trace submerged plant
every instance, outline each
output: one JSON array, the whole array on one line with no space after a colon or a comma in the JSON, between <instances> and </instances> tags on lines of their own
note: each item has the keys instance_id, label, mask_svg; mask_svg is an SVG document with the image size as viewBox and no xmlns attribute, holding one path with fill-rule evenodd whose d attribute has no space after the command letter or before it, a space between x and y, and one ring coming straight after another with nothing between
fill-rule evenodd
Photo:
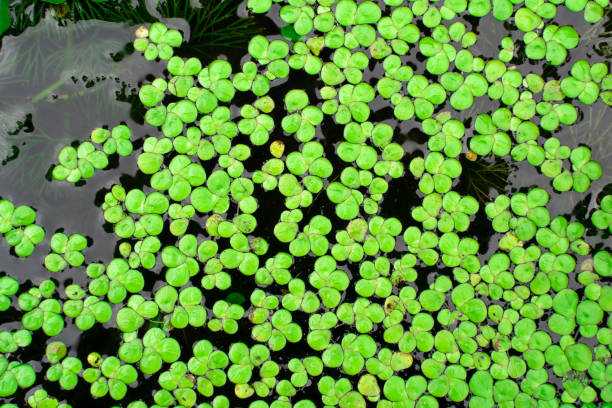
<instances>
[{"instance_id":1,"label":"submerged plant","mask_svg":"<svg viewBox=\"0 0 612 408\"><path fill-rule=\"evenodd\" d=\"M164 18L183 18L191 28L191 37L187 47L194 52L201 53L209 58L213 56L212 47L244 47L249 38L259 32L250 18L237 18L236 9L241 2L233 0L224 1L213 4L209 2L196 2L169 0L157 0L149 4L141 0L127 3L117 0L27 0L14 5L8 0L0 5L0 36L6 29L20 33L29 26L34 26L50 9L57 20L71 20L75 22L86 20L100 20L127 23L131 25L153 23L159 15Z\"/></svg>"},{"instance_id":2,"label":"submerged plant","mask_svg":"<svg viewBox=\"0 0 612 408\"><path fill-rule=\"evenodd\" d=\"M481 157L476 160L469 160L462 161L466 192L467 192L481 202L487 202L491 200L491 190L495 190L499 193L503 193L507 186L511 168L503 159L496 159L493 163L489 164Z\"/></svg>"}]
</instances>

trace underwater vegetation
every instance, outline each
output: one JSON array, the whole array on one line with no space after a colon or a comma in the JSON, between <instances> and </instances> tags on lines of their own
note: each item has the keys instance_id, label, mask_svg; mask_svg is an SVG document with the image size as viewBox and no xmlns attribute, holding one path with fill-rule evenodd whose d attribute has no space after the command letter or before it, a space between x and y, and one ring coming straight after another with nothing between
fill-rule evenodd
<instances>
[{"instance_id":1,"label":"underwater vegetation","mask_svg":"<svg viewBox=\"0 0 612 408\"><path fill-rule=\"evenodd\" d=\"M498 159L492 163L488 163L481 159L473 161L466 159L462 164L463 177L462 181L466 186L459 184L457 188L462 191L466 191L470 195L474 197L481 202L487 202L491 200L491 192L495 191L499 193L503 193L508 185L508 178L511 169L507 163L502 159Z\"/></svg>"},{"instance_id":2,"label":"underwater vegetation","mask_svg":"<svg viewBox=\"0 0 612 408\"><path fill-rule=\"evenodd\" d=\"M236 9L242 1L236 0L208 1L204 0L157 0L151 1L141 0L3 0L0 4L0 36L4 33L16 35L24 31L29 27L37 25L39 21L49 14L62 23L69 21L75 22L89 20L100 20L135 25L154 22L163 19L179 20L184 19L186 23L184 29L188 35L187 44L183 48L193 54L210 59L218 54L220 48L243 48L250 38L260 31L251 18L237 18Z\"/></svg>"},{"instance_id":3,"label":"underwater vegetation","mask_svg":"<svg viewBox=\"0 0 612 408\"><path fill-rule=\"evenodd\" d=\"M140 65L126 65L138 71L158 67L135 86L145 132L110 118L104 124L92 119L87 134L59 145L47 176L51 187L82 189L106 175L109 181L89 201L115 250L104 259L93 252L97 244L78 229L45 230L44 213L8 197L0 199L1 248L21 262L36 262L41 274L25 282L16 270L0 275L0 308L5 323L0 330L0 393L3 408L100 406L118 408L292 408L432 408L463 405L471 408L612 407L612 210L605 135L585 131L595 124L606 132L612 96L609 62L572 57L581 40L580 32L556 14L598 25L609 8L607 0L461 1L246 0L247 13L275 21L282 35L252 35L239 65L222 58L207 61L189 54L184 32L159 20L137 28L131 41ZM496 24L507 24L515 37L503 37L494 56L476 52L478 20L492 17ZM580 197L581 215L560 213L557 204L570 194ZM134 163L133 175L118 174L117 163ZM530 170L528 179L513 178L519 168ZM512 61L519 53L530 62L516 67ZM419 138L405 137L406 128L418 130ZM167 12L183 17L182 8L167 8ZM211 1L207 11L227 8Z\"/></svg>"},{"instance_id":4,"label":"underwater vegetation","mask_svg":"<svg viewBox=\"0 0 612 408\"><path fill-rule=\"evenodd\" d=\"M46 201L48 197L60 194L43 181L49 165L49 156L61 136L64 143L79 139L72 134L70 114L77 118L92 112L82 107L96 105L98 111L108 112L109 116L121 109L119 102L130 102L134 100L138 78L118 78L118 72L139 72L126 66L137 62L133 59L122 60L133 51L124 49L127 42L114 32L125 31L125 27L106 25L102 27L90 20L100 20L132 25L155 22L158 18L185 19L183 29L191 32L191 41L183 49L208 61L218 54L219 49L246 48L247 40L260 30L254 28L252 19L236 18L237 1L206 2L174 1L95 1L91 0L59 1L28 0L0 2L0 35L4 15L8 16L5 37L9 37L1 54L0 83L4 86L0 99L0 154L3 164L31 150L30 157L39 157L45 160L32 160L35 166L20 167L27 163L21 160L18 166L5 171L14 173L18 182L30 189L37 188L40 199ZM26 114L35 111L52 110L51 103L66 112L64 132L49 128L48 122L38 123L39 115L34 114L33 131L24 133L16 127L17 122L26 123ZM18 105L14 102L32 90L36 90L28 105ZM116 92L128 95L128 99L117 100ZM108 50L114 50L109 57ZM116 61L122 61L118 67Z\"/></svg>"},{"instance_id":5,"label":"underwater vegetation","mask_svg":"<svg viewBox=\"0 0 612 408\"><path fill-rule=\"evenodd\" d=\"M50 165L50 160L57 152L58 143L64 144L78 140L85 129L79 127L79 120L95 122L108 120L131 108L129 104L121 103L118 93L136 93L139 74L129 74L140 60L127 56L117 63L112 56L121 52L132 30L121 28L111 23L80 22L63 27L49 15L35 27L30 28L18 37L5 36L0 54L0 82L2 89L0 96L0 158L3 163L2 178L29 190L39 190L36 196L39 204L51 196L62 195L44 180ZM62 120L50 120L57 115L61 115ZM15 160L26 156L28 160Z\"/></svg>"}]
</instances>

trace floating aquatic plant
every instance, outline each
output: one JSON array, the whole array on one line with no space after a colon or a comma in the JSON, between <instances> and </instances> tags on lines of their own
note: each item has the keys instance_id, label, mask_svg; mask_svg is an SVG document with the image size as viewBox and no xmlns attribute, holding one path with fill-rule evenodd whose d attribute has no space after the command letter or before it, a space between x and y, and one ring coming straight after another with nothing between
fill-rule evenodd
<instances>
[{"instance_id":1,"label":"floating aquatic plant","mask_svg":"<svg viewBox=\"0 0 612 408\"><path fill-rule=\"evenodd\" d=\"M60 232L53 235L51 239L51 249L53 252L46 256L44 262L46 268L53 272L59 272L69 265L75 267L81 266L84 261L84 257L81 251L87 247L87 239L80 234L73 234L69 237Z\"/></svg>"},{"instance_id":2,"label":"floating aquatic plant","mask_svg":"<svg viewBox=\"0 0 612 408\"><path fill-rule=\"evenodd\" d=\"M54 179L61 180L66 180L73 183L92 177L96 170L103 169L108 166L108 159L106 154L102 151L96 149L92 143L88 142L83 142L76 149L71 146L67 146L61 149L58 155L59 164L53 168L52 174Z\"/></svg>"},{"instance_id":3,"label":"floating aquatic plant","mask_svg":"<svg viewBox=\"0 0 612 408\"><path fill-rule=\"evenodd\" d=\"M33 252L36 245L43 241L45 234L44 228L34 224L36 217L36 212L30 207L23 205L15 207L12 202L7 199L0 199L0 233L3 233L7 243L14 248L16 255L20 257L27 257Z\"/></svg>"},{"instance_id":4,"label":"floating aquatic plant","mask_svg":"<svg viewBox=\"0 0 612 408\"><path fill-rule=\"evenodd\" d=\"M113 328L121 339L102 355L93 350L83 362L55 339L46 348L45 377L67 391L77 387L82 377L94 398L122 401L132 408L152 406L227 407L247 402L252 408L336 406L425 407L466 403L472 406L570 406L612 402L609 363L612 258L606 245L593 245L584 220L554 213L550 204L564 191L585 192L603 173L587 146L566 146L547 133L579 120L573 99L590 106L609 89L607 65L577 60L566 77L553 79L511 67L515 44L504 38L499 59L485 59L476 52L477 36L462 23L440 24L466 11L472 16L508 20L522 31L526 56L562 66L581 38L573 28L548 24L562 4L531 1L514 10L513 2L414 3L339 0L299 1L248 0L246 6L252 13L280 13L285 39L253 36L241 68L221 58L206 64L176 52L184 34L159 22L139 31L133 47L149 61L163 60L168 72L141 86L138 96L151 132L138 148L127 125L93 129L90 140L61 148L52 175L56 182L78 183L108 166L108 155L133 156L146 186L114 185L103 193L102 215L117 239L117 251L109 262L92 262L82 253L88 245L84 235L55 233L44 266L59 274L82 270L88 288L74 282L58 287L51 279L22 286L8 275L0 278L0 306L7 311L16 295L23 329L2 332L0 345L10 354L31 344L30 331L56 338L68 324L82 331ZM27 257L45 237L32 209L1 200L0 229L19 257ZM526 162L552 180L552 193L528 183L523 190L506 189L509 170L504 158ZM5 397L34 384L36 373L30 365L3 357L0 390ZM397 121L422 121L423 151L407 152ZM413 197L400 214L388 214L388 192L404 180L413 190L402 188L400 195ZM594 227L609 230L609 201L607 195L590 217ZM596 21L604 4L565 2L570 11L585 11L586 21ZM448 105L460 113L484 100L500 102L464 121L442 107ZM132 400L133 383L151 378L155 386L146 402ZM58 401L39 388L27 398L31 407L58 406ZM293 87L292 70L311 77L315 90ZM498 237L490 243L478 241L472 227L487 228L489 224ZM404 61L412 46L425 65L417 69ZM376 104L384 104L390 119L382 122ZM491 186L500 192L493 201L488 194ZM316 388L320 395L305 394L307 387ZM274 87L289 84L280 94Z\"/></svg>"}]
</instances>

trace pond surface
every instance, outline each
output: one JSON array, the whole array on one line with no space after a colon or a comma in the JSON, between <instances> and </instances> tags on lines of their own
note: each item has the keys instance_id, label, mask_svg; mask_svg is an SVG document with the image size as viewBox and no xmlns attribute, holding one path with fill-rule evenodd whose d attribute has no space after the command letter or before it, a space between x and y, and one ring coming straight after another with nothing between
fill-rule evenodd
<instances>
[{"instance_id":1,"label":"pond surface","mask_svg":"<svg viewBox=\"0 0 612 408\"><path fill-rule=\"evenodd\" d=\"M144 121L145 108L138 97L139 88L157 78L170 78L165 61L147 61L132 45L137 27L159 20L183 32L185 42L176 55L200 58L204 67L215 58L230 60L236 73L248 59L247 41L257 31L271 39L283 39L280 28L288 25L278 17L280 6L275 3L267 15L252 16L243 3L233 10L232 19L249 18L248 30L228 48L215 43L215 30L204 34L189 26L200 19L185 20L185 12L155 1L138 3L149 12L142 22L133 17L100 14L97 19L80 19L71 14L57 19L60 8L49 7L31 27L4 33L0 50L0 198L36 209L36 223L44 228L47 236L27 259L19 258L4 239L0 239L0 273L18 279L21 293L49 278L57 284L56 298L65 299L64 289L74 283L86 288L90 280L83 267L70 267L59 273L51 273L43 267L53 232L80 233L88 239L84 263L108 263L119 256L119 239L103 215L104 198L114 184L150 192L149 177L140 171L136 159L147 137L162 137L161 132ZM448 101L436 106L434 115L446 111L467 127L460 161L464 172L453 189L461 194L474 196L481 205L464 237L474 238L479 244L478 257L483 265L496 251L503 234L493 230L483 208L499 194L511 195L539 187L549 192L551 198L547 206L551 219L559 215L588 227L584 240L592 247L589 255L574 255L578 267L569 276L569 286L584 299L584 286L576 280L582 264L599 250L611 248L610 232L594 229L589 220L604 195L612 194L612 112L600 98L589 106L567 98L578 110L578 121L551 132L543 131L541 140L553 136L572 149L582 145L591 147L592 159L601 164L603 176L593 181L587 193L554 191L550 179L526 162L515 163L511 157L482 156L475 162L466 159L469 138L475 135L474 122L478 114L492 112L502 105L484 96L463 112L455 110ZM70 318L65 318L65 329L51 340L40 330L34 332L32 344L9 355L7 359L31 364L37 374L36 387L42 386L49 394L76 407L108 407L115 403L108 397L92 399L88 383L82 380L71 393L43 377L50 364L43 358L45 344L58 340L65 343L70 353L85 362L90 352L113 356L123 340L114 319L82 333ZM424 194L418 191L418 180L408 170L412 158L428 155L427 137L418 119L397 120L388 101L379 96L369 103L372 123L386 123L394 129L393 139L406 153L401 161L406 170L402 177L388 180L389 187L375 214L399 220L404 228L421 225L411 217L411 209L422 204ZM94 127L128 125L135 151L129 157L109 156L109 167L76 184L54 180L51 173L62 147L87 141ZM524 75L535 72L546 80L566 78L577 60L610 62L610 10L597 24L586 23L581 16L560 6L554 24L572 25L581 36L579 46L571 50L568 58L559 68L518 55L508 64ZM300 231L315 214L325 215L332 221L331 243L337 230L346 229L347 221L339 218L325 191L347 164L335 154L343 138L343 126L327 115L316 129L315 140L321 143L334 171L320 194L315 194L311 205L304 208ZM269 141L284 140L285 152L298 151L302 143L281 129L284 96L294 88L304 89L311 101L320 101L321 79L293 69L287 78L273 80L269 95L281 109L270 114L276 124ZM470 52L487 60L496 58L502 37L511 37L518 48L524 35L511 24L495 20L491 14L479 19L465 14L461 21L479 37ZM289 251L289 245L274 238L285 198L278 190L266 191L258 187L253 194L260 206L254 214L259 223L252 235L265 238L270 246L260 265L276 253ZM194 342L206 338L226 353L231 343L258 344L251 336L252 323L244 315L235 334L192 327L169 332L183 348L181 360L187 362ZM261 285L233 269L230 289L204 291L204 304L210 317L217 299L242 299L246 314L253 309L248 298L257 287L280 298L289 291L284 284ZM300 310L291 312L304 333L302 340L272 353L271 358L281 366L278 380L289 378L288 360L318 354L306 342L309 314ZM438 276L448 276L456 286L452 269L440 262L433 266L417 263L417 279L393 287L392 295L398 295L402 286L411 286L419 293L430 288ZM137 383L130 386L122 407L139 398L151 406L153 393L159 389L158 375L140 375ZM154 269L142 271L146 284L140 294L151 300L162 285L166 268L159 260ZM342 295L342 302L353 303L360 297L355 288L361 262L341 261L337 265L352 281ZM246 177L251 177L270 156L269 145L251 146L252 156L244 162ZM15 294L11 308L0 314L0 330L11 331L21 328L21 315ZM294 259L290 274L307 282L317 258L313 253ZM425 59L414 45L401 61L434 82L437 77L425 71ZM312 399L317 407L323 405L315 376L290 400ZM186 232L203 239L210 238L205 226L210 214L195 213ZM413 351L413 366L396 373L405 379L422 374L421 365L433 352ZM374 86L386 71L372 61L363 71L363 82ZM247 406L256 396L243 401L236 398L231 381L214 391L231 399L231 406ZM252 96L239 95L229 104L234 122L241 118L240 107L255 100ZM409 251L400 233L393 250L385 254L392 264ZM346 334L356 332L353 324L339 324L331 330L332 342L340 343ZM380 347L398 348L383 341L384 324L376 322L369 334ZM24 389L0 401L22 406L33 389ZM325 367L321 376L348 377L356 390L360 374L349 377L337 368ZM549 332L554 343L559 343L560 335L550 332L546 323L553 311L549 308L537 321L538 329ZM564 380L547 367L550 382L556 387L556 398L562 398ZM577 330L571 336L593 349L598 339L581 337ZM459 403L438 396L439 406L468 406L468 399ZM159 236L163 246L176 244L177 238L166 231ZM222 167L210 160L202 164L208 175ZM241 212L233 202L224 217L229 220ZM509 302L483 298L486 304L508 308ZM231 143L250 144L248 135L240 134ZM478 350L489 354L497 348L492 343ZM320 57L331 61L332 51L324 48ZM411 328L411 315L401 323L406 331ZM220 238L214 238L221 250L230 246ZM444 306L455 311L449 292ZM599 326L610 326L608 310ZM598 282L603 287L610 287L609 275ZM272 394L262 399L270 403L279 396ZM431 332L444 329L437 321ZM189 283L199 287L199 275ZM392 9L382 4L383 16ZM477 370L468 367L468 379ZM199 395L198 403L211 400ZM490 318L482 323L497 326ZM112 305L115 313L123 305ZM432 30L421 25L424 34ZM384 305L384 298L372 301ZM510 349L509 355L522 355ZM164 216L166 228L171 220ZM214 45L203 46L205 40ZM522 376L513 380L520 384Z\"/></svg>"}]
</instances>

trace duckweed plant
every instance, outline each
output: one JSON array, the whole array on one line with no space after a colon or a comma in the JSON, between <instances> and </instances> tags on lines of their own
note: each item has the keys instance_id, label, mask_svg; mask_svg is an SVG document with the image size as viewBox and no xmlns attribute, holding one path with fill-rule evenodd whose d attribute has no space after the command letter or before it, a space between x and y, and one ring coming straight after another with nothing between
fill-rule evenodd
<instances>
[{"instance_id":1,"label":"duckweed plant","mask_svg":"<svg viewBox=\"0 0 612 408\"><path fill-rule=\"evenodd\" d=\"M150 135L138 144L125 124L93 129L89 140L61 148L51 174L55 182L84 183L118 158L135 161L147 184L142 189L117 183L104 192L101 217L117 241L115 256L109 263L91 262L87 255L88 239L79 233L54 232L43 263L49 278L23 290L11 275L0 276L0 309L21 317L21 324L0 333L0 394L7 402L1 407L70 407L70 393L65 402L50 393L52 382L65 391L83 389L112 407L284 408L517 407L612 407L612 258L608 241L592 247L589 236L612 232L612 196L599 197L587 220L551 212L550 203L572 190L584 194L603 175L588 146L564 146L552 133L578 121L580 110L598 101L612 104L612 77L605 62L575 61L561 78L521 73L512 65L516 52L561 68L581 40L575 28L551 23L558 11L594 24L603 18L608 1L459 1L247 0L247 10L282 20L284 37L253 36L240 68L220 58L205 66L198 59L178 56L183 34L159 22L138 29L133 49L167 66L167 75L142 84L139 93ZM474 197L458 190L464 159L487 165L485 160L507 160L532 166L552 189L529 185L517 191ZM16 256L27 257L46 240L33 208L0 200L0 230ZM490 15L500 24L510 24L523 33L523 41L503 38L497 60L470 52L479 39L465 22ZM94 350L83 360L58 337L68 324L85 333L95 327L122 334L114 351ZM420 203L394 216L385 215L385 196L402 179L413 183L399 195L415 197ZM22 362L17 350L29 346L40 329L49 339L41 363ZM396 124L409 121L427 137L421 151L407 151ZM70 283L61 292L53 279L68 270L80 271L88 284ZM490 109L464 121L453 118L454 112L468 109L482 97ZM493 248L484 248L474 228L498 234ZM301 89L294 75L306 76L315 88ZM374 104L387 106L385 119L374 113ZM415 69L408 57L423 59L424 70ZM156 388L136 394L140 382Z\"/></svg>"}]
</instances>

